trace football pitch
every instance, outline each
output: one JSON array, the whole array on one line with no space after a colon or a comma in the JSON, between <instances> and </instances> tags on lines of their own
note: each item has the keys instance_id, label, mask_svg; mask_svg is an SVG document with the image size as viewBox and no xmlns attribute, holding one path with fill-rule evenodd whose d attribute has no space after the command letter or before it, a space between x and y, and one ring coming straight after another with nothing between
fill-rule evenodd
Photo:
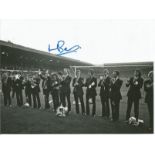
<instances>
[{"instance_id":1,"label":"football pitch","mask_svg":"<svg viewBox=\"0 0 155 155\"><path fill-rule=\"evenodd\" d=\"M16 98L13 98L12 101L13 107L3 107L3 97L1 93L1 133L10 133L14 134L15 133L20 134L18 133L25 134L25 133L32 134L37 134L58 133L56 134L62 133L67 134L72 133L81 134L83 133L88 134L92 133L96 134L107 133L152 133L148 130L149 122L149 115L148 111L147 106L144 102L144 91L142 88L142 98L140 101L140 113L139 118L145 121L143 125L137 127L124 123L125 119L127 104L127 99L126 95L127 93L127 89L125 85L127 78L122 78L124 82L121 91L123 98L120 104L120 116L118 122L112 122L108 119L101 117L101 104L99 94L99 88L97 87L96 110L96 117L88 116L83 116L80 114L77 115L75 111L75 106L76 105L72 104L72 111L68 116L64 117L57 117L52 110L52 108L48 110L40 109L35 109L23 107L20 108L16 106ZM44 107L44 102L42 93L41 91L40 96L43 109ZM71 94L71 102L73 102L73 94ZM133 106L131 116L134 116L133 110L134 112ZM84 102L85 100L85 94L84 96ZM90 109L91 111L91 104ZM85 87L84 90L85 93ZM111 108L110 111L111 114ZM25 97L24 100L25 102Z\"/></svg>"}]
</instances>

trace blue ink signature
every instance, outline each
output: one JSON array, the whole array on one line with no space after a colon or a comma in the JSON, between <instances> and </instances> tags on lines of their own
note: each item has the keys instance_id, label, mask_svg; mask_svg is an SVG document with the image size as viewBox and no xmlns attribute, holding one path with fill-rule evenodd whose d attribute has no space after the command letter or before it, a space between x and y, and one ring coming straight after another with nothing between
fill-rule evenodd
<instances>
[{"instance_id":1,"label":"blue ink signature","mask_svg":"<svg viewBox=\"0 0 155 155\"><path fill-rule=\"evenodd\" d=\"M50 47L50 43L48 46L48 51L50 52L54 50L56 50L60 53L56 54L60 56L61 55L62 55L74 52L77 52L78 49L82 49L81 48L79 45L76 45L70 48L64 47L65 43L65 41L61 40L60 39L57 43L57 47L52 49Z\"/></svg>"}]
</instances>

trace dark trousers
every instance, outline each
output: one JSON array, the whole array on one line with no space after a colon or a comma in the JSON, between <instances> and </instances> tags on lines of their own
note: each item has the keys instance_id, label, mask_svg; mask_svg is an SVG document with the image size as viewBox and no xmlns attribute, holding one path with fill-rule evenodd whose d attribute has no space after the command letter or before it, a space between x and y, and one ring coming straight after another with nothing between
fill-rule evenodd
<instances>
[{"instance_id":1,"label":"dark trousers","mask_svg":"<svg viewBox=\"0 0 155 155\"><path fill-rule=\"evenodd\" d=\"M16 95L17 103L18 106L22 106L23 104L23 97L22 90L18 90L20 91L16 91Z\"/></svg>"},{"instance_id":2,"label":"dark trousers","mask_svg":"<svg viewBox=\"0 0 155 155\"><path fill-rule=\"evenodd\" d=\"M41 106L40 100L39 93L34 93L32 94L33 100L33 108L40 108Z\"/></svg>"},{"instance_id":3,"label":"dark trousers","mask_svg":"<svg viewBox=\"0 0 155 155\"><path fill-rule=\"evenodd\" d=\"M12 98L14 98L15 94L15 90L13 88L12 93Z\"/></svg>"},{"instance_id":4,"label":"dark trousers","mask_svg":"<svg viewBox=\"0 0 155 155\"><path fill-rule=\"evenodd\" d=\"M90 106L89 99L92 98L92 105L93 103L92 112L93 117L96 113L96 96L91 96L87 94L86 95L86 114L89 115L90 113Z\"/></svg>"},{"instance_id":5,"label":"dark trousers","mask_svg":"<svg viewBox=\"0 0 155 155\"><path fill-rule=\"evenodd\" d=\"M79 114L79 105L78 101L80 101L81 105L82 114L86 113L85 112L85 108L83 99L83 95L78 96L77 94L74 94L74 97L76 105L76 113Z\"/></svg>"},{"instance_id":6,"label":"dark trousers","mask_svg":"<svg viewBox=\"0 0 155 155\"><path fill-rule=\"evenodd\" d=\"M48 93L44 95L45 105L45 109L49 109L50 108L49 99L49 93Z\"/></svg>"},{"instance_id":7,"label":"dark trousers","mask_svg":"<svg viewBox=\"0 0 155 155\"><path fill-rule=\"evenodd\" d=\"M149 114L150 119L150 123L149 124L150 128L154 129L153 128L153 100L151 101L148 103L147 102Z\"/></svg>"},{"instance_id":8,"label":"dark trousers","mask_svg":"<svg viewBox=\"0 0 155 155\"><path fill-rule=\"evenodd\" d=\"M28 102L30 106L32 106L31 93L25 93L26 97L26 102Z\"/></svg>"},{"instance_id":9,"label":"dark trousers","mask_svg":"<svg viewBox=\"0 0 155 155\"><path fill-rule=\"evenodd\" d=\"M127 106L126 119L127 121L130 117L131 109L132 109L132 105L134 102L134 111L136 120L138 120L139 114L139 99L137 98L135 99L128 97Z\"/></svg>"},{"instance_id":10,"label":"dark trousers","mask_svg":"<svg viewBox=\"0 0 155 155\"><path fill-rule=\"evenodd\" d=\"M59 91L57 90L53 90L52 93L53 102L54 110L58 110L56 109L60 106L59 101Z\"/></svg>"},{"instance_id":11,"label":"dark trousers","mask_svg":"<svg viewBox=\"0 0 155 155\"><path fill-rule=\"evenodd\" d=\"M44 98L45 104L45 109L49 109L50 108L49 99L49 95L50 91L47 89L43 89Z\"/></svg>"},{"instance_id":12,"label":"dark trousers","mask_svg":"<svg viewBox=\"0 0 155 155\"><path fill-rule=\"evenodd\" d=\"M70 93L61 93L61 94L60 98L63 106L66 107L66 97L67 99L68 107L68 111L71 111L71 104L70 97Z\"/></svg>"},{"instance_id":13,"label":"dark trousers","mask_svg":"<svg viewBox=\"0 0 155 155\"><path fill-rule=\"evenodd\" d=\"M11 102L10 91L6 92L3 92L4 98L4 104L5 106L10 105L11 105Z\"/></svg>"},{"instance_id":14,"label":"dark trousers","mask_svg":"<svg viewBox=\"0 0 155 155\"><path fill-rule=\"evenodd\" d=\"M109 103L109 98L106 98L102 96L100 96L101 100L102 108L102 117L107 116L108 118L110 114Z\"/></svg>"},{"instance_id":15,"label":"dark trousers","mask_svg":"<svg viewBox=\"0 0 155 155\"><path fill-rule=\"evenodd\" d=\"M49 90L47 89L43 89L44 99L45 105L45 109L49 109L50 108L49 99Z\"/></svg>"},{"instance_id":16,"label":"dark trousers","mask_svg":"<svg viewBox=\"0 0 155 155\"><path fill-rule=\"evenodd\" d=\"M120 100L111 100L111 105L112 113L112 117L113 121L115 121L119 120L119 112Z\"/></svg>"}]
</instances>

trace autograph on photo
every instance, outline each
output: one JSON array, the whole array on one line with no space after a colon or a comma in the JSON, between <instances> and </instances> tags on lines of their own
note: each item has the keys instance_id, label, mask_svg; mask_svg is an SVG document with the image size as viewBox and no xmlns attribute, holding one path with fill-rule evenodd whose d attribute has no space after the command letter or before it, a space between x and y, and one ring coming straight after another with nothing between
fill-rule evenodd
<instances>
[{"instance_id":1,"label":"autograph on photo","mask_svg":"<svg viewBox=\"0 0 155 155\"><path fill-rule=\"evenodd\" d=\"M74 52L77 52L78 49L82 49L81 48L79 45L75 45L69 48L67 47L65 47L65 41L63 40L59 40L57 43L57 47L55 48L51 48L49 43L48 48L48 52L50 52L55 50L59 51L58 52L57 56L58 54L59 56Z\"/></svg>"}]
</instances>

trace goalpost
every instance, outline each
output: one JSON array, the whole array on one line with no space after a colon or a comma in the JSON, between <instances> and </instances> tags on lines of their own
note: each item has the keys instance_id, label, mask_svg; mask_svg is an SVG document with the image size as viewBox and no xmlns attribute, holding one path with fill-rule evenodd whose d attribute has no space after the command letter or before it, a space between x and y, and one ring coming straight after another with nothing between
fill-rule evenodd
<instances>
[{"instance_id":1,"label":"goalpost","mask_svg":"<svg viewBox=\"0 0 155 155\"><path fill-rule=\"evenodd\" d=\"M77 69L84 68L104 68L104 65L93 65L95 66L91 65L93 66L70 66L70 68L73 72L74 74L75 77L76 75Z\"/></svg>"},{"instance_id":2,"label":"goalpost","mask_svg":"<svg viewBox=\"0 0 155 155\"><path fill-rule=\"evenodd\" d=\"M134 64L130 63L132 64L128 63L130 64L107 64L99 65L85 66L70 66L70 68L73 72L75 77L76 75L77 69L84 68L109 68L124 67L149 67L152 65L148 64L140 64L136 63L138 64Z\"/></svg>"}]
</instances>

